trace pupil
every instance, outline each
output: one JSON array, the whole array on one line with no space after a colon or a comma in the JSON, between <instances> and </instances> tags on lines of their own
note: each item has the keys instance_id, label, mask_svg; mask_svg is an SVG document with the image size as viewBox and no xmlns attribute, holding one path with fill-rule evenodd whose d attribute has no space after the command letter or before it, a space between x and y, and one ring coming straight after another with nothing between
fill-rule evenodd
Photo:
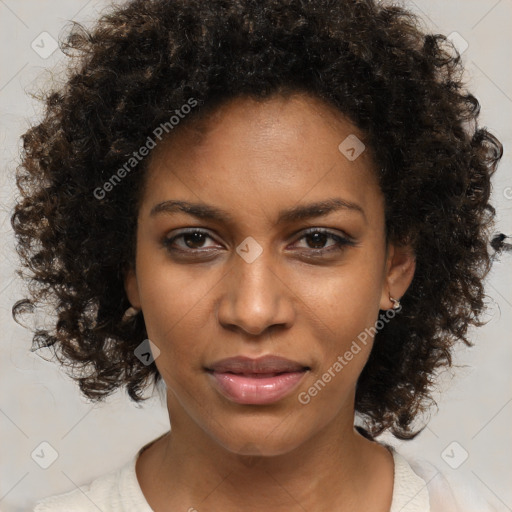
<instances>
[{"instance_id":1,"label":"pupil","mask_svg":"<svg viewBox=\"0 0 512 512\"><path fill-rule=\"evenodd\" d=\"M314 239L314 243L319 243L321 247L320 248L325 244L325 238L327 235L323 233L313 233L315 234L310 234L309 237ZM320 237L320 240L317 238ZM319 248L317 247L316 247L314 248ZM323 239L323 244L322 242Z\"/></svg>"},{"instance_id":2,"label":"pupil","mask_svg":"<svg viewBox=\"0 0 512 512\"><path fill-rule=\"evenodd\" d=\"M201 245L201 238L205 236L201 233L198 232L194 233L186 234L185 239L185 241L186 245L190 248L194 248L186 241L192 239L193 239L192 244L193 245L197 243L197 244Z\"/></svg>"}]
</instances>

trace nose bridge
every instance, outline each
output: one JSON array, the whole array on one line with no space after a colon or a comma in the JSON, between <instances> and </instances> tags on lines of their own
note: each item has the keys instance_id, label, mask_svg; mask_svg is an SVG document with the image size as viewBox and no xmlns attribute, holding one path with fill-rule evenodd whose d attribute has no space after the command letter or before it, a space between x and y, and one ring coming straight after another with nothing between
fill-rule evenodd
<instances>
[{"instance_id":1,"label":"nose bridge","mask_svg":"<svg viewBox=\"0 0 512 512\"><path fill-rule=\"evenodd\" d=\"M248 237L237 247L232 270L227 277L227 286L219 310L219 319L220 323L235 325L252 334L258 334L262 332L268 327L275 324L288 324L290 320L291 307L287 300L286 287L279 278L273 264L271 251L267 248L263 248L254 238Z\"/></svg>"}]
</instances>

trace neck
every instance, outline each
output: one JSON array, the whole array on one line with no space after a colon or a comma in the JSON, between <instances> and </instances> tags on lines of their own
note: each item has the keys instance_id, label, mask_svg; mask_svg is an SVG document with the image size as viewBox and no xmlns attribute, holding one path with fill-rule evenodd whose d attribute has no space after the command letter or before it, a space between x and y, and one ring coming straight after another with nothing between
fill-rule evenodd
<instances>
[{"instance_id":1,"label":"neck","mask_svg":"<svg viewBox=\"0 0 512 512\"><path fill-rule=\"evenodd\" d=\"M322 511L327 510L351 511L362 510L388 511L391 504L393 481L393 463L391 454L383 447L362 437L353 427L353 416L347 421L340 417L300 445L280 455L260 456L257 448L248 446L244 455L236 454L217 443L186 415L173 416L172 432L155 442L139 458L137 470L139 482L149 504L157 512L168 510L206 510L230 512L254 512L268 509L276 512L296 510Z\"/></svg>"}]
</instances>

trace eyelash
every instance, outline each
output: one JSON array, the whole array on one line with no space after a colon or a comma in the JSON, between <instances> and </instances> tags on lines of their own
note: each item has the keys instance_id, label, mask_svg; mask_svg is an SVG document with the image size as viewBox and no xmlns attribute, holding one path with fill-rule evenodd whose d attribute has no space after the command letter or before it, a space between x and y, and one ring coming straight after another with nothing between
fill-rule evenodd
<instances>
[{"instance_id":1,"label":"eyelash","mask_svg":"<svg viewBox=\"0 0 512 512\"><path fill-rule=\"evenodd\" d=\"M333 233L323 228L311 228L306 231L303 234L297 241L299 241L307 237L317 233L325 235L336 242L336 245L326 249L306 249L306 251L313 254L313 256L323 256L326 254L342 251L345 246L352 246L357 245L352 240ZM195 254L202 252L209 252L208 250L194 249L178 249L171 247L175 240L182 238L187 235L198 233L204 235L208 238L214 240L207 231L197 228L190 228L189 230L183 231L170 238L165 238L162 243L169 252Z\"/></svg>"}]
</instances>

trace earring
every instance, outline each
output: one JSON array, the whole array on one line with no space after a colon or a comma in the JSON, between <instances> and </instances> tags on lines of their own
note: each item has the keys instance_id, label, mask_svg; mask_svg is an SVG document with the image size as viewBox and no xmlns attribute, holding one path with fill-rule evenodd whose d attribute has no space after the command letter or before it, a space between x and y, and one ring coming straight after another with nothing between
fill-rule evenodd
<instances>
[{"instance_id":1,"label":"earring","mask_svg":"<svg viewBox=\"0 0 512 512\"><path fill-rule=\"evenodd\" d=\"M401 307L400 302L400 300L395 299L390 296L392 295L389 295L389 298L393 303L392 309L396 310L400 308Z\"/></svg>"},{"instance_id":2,"label":"earring","mask_svg":"<svg viewBox=\"0 0 512 512\"><path fill-rule=\"evenodd\" d=\"M125 312L122 318L123 323L124 322L127 321L137 315L141 310L133 307L129 307Z\"/></svg>"}]
</instances>

